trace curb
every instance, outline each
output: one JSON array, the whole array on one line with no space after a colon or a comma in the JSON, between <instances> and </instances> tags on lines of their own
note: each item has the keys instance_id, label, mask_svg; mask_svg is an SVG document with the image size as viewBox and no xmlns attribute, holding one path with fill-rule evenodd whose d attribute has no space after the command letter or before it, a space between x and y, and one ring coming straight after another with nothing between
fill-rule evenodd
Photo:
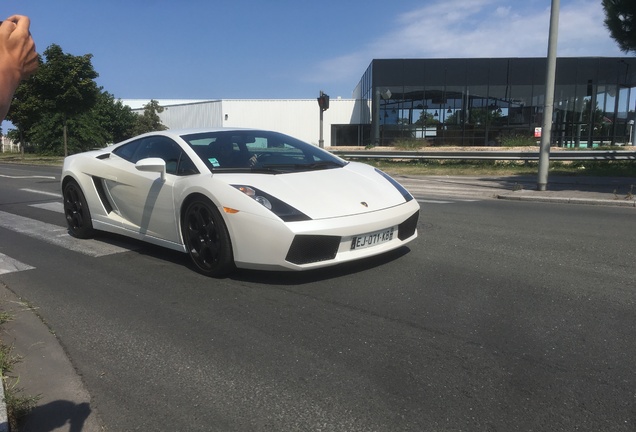
<instances>
[{"instance_id":1,"label":"curb","mask_svg":"<svg viewBox=\"0 0 636 432\"><path fill-rule=\"evenodd\" d=\"M572 204L595 205L622 207L629 207L636 208L636 200L629 201L625 200L614 200L600 199L578 198L556 197L529 196L507 195L497 195L497 199L521 201L540 202L555 203Z\"/></svg>"},{"instance_id":2,"label":"curb","mask_svg":"<svg viewBox=\"0 0 636 432\"><path fill-rule=\"evenodd\" d=\"M8 416L6 408L6 404L4 388L4 379L0 370L0 381L2 381L0 388L0 398L1 396L0 405L0 432L9 432L9 427Z\"/></svg>"}]
</instances>

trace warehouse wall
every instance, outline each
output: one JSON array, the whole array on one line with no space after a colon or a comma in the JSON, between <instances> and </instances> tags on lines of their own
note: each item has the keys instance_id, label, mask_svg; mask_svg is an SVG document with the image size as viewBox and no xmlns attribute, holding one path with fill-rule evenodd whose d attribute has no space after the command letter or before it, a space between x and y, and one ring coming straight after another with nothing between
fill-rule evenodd
<instances>
[{"instance_id":1,"label":"warehouse wall","mask_svg":"<svg viewBox=\"0 0 636 432\"><path fill-rule=\"evenodd\" d=\"M240 127L272 130L288 134L315 145L319 144L319 123L320 110L316 99L278 100L237 99L237 100L190 101L184 103L178 101L174 104L169 100L157 100L165 111L159 114L163 124L172 129L207 127ZM324 145L328 148L331 144L331 125L358 124L360 117L360 102L352 99L332 99L328 110L323 113L323 131ZM129 102L134 112L143 113L139 100L134 103Z\"/></svg>"}]
</instances>

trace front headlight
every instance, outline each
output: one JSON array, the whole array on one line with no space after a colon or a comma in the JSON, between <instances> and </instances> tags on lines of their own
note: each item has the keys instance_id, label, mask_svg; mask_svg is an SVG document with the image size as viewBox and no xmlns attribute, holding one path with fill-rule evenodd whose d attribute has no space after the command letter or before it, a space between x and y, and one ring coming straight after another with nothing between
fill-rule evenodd
<instances>
[{"instance_id":1,"label":"front headlight","mask_svg":"<svg viewBox=\"0 0 636 432\"><path fill-rule=\"evenodd\" d=\"M271 201L262 194L263 193L257 194L255 189L251 187L247 186L237 185L232 185L236 188L243 193L261 204L268 209L272 211L272 206Z\"/></svg>"},{"instance_id":2,"label":"front headlight","mask_svg":"<svg viewBox=\"0 0 636 432\"><path fill-rule=\"evenodd\" d=\"M285 222L289 222L311 220L308 216L298 210L278 199L256 188L245 185L231 185L235 188L262 205L266 208L271 211Z\"/></svg>"}]
</instances>

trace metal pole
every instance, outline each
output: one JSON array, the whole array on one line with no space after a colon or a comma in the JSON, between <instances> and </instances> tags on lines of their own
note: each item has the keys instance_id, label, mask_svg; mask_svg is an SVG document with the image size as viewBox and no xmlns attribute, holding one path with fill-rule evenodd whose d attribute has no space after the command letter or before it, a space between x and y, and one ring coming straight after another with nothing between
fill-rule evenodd
<instances>
[{"instance_id":1,"label":"metal pole","mask_svg":"<svg viewBox=\"0 0 636 432\"><path fill-rule=\"evenodd\" d=\"M374 146L378 146L380 143L380 89L376 88L374 92L374 96L372 104L372 122L373 126L372 143Z\"/></svg>"},{"instance_id":2,"label":"metal pole","mask_svg":"<svg viewBox=\"0 0 636 432\"><path fill-rule=\"evenodd\" d=\"M319 146L320 148L324 148L323 131L323 112L324 112L321 108L320 110L320 127L319 142Z\"/></svg>"},{"instance_id":3,"label":"metal pole","mask_svg":"<svg viewBox=\"0 0 636 432\"><path fill-rule=\"evenodd\" d=\"M559 6L560 0L552 0L551 5L551 15L549 33L546 76L544 112L542 127L539 161L537 188L540 191L545 191L547 187L551 138L555 83L556 57L558 28Z\"/></svg>"}]
</instances>

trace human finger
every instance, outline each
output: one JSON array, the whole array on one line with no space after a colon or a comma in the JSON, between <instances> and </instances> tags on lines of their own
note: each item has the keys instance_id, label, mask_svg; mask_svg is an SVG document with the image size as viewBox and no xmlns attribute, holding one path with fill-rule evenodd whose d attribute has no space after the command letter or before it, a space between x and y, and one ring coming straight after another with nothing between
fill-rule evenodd
<instances>
[{"instance_id":1,"label":"human finger","mask_svg":"<svg viewBox=\"0 0 636 432\"><path fill-rule=\"evenodd\" d=\"M30 18L26 16L20 15L13 15L6 20L14 23L16 27L15 26L15 30L29 34L30 24Z\"/></svg>"},{"instance_id":2,"label":"human finger","mask_svg":"<svg viewBox=\"0 0 636 432\"><path fill-rule=\"evenodd\" d=\"M3 21L0 21L0 32L6 33L10 33L14 31L15 30L17 26L15 22L7 20Z\"/></svg>"}]
</instances>

